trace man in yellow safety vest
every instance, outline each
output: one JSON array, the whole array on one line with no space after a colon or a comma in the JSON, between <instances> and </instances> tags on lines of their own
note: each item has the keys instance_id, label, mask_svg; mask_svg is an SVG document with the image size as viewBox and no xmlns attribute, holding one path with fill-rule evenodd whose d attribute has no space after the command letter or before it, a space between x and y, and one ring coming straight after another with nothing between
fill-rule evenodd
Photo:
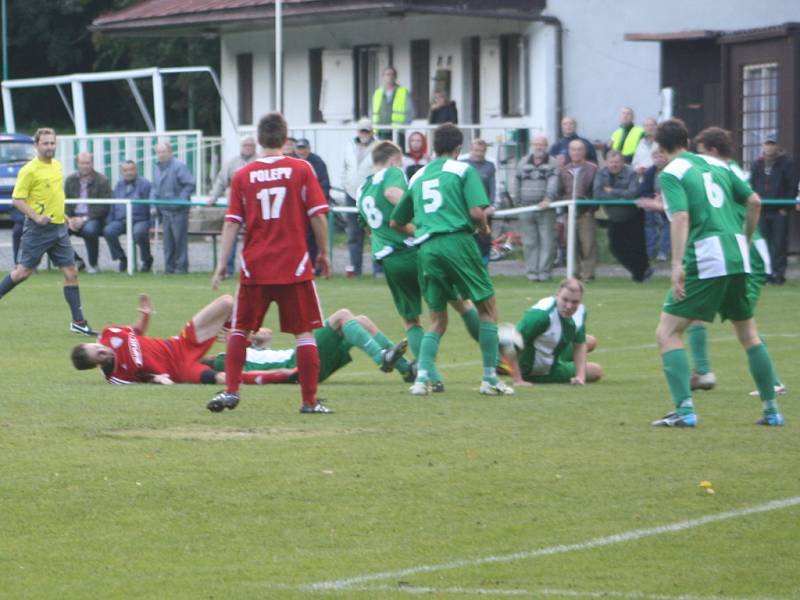
<instances>
[{"instance_id":1,"label":"man in yellow safety vest","mask_svg":"<svg viewBox=\"0 0 800 600\"><path fill-rule=\"evenodd\" d=\"M624 107L621 112L620 119L620 126L612 133L609 144L609 149L619 152L623 155L624 159L627 164L631 163L639 143L645 132L642 127L634 125L634 112L632 108L628 107Z\"/></svg>"},{"instance_id":2,"label":"man in yellow safety vest","mask_svg":"<svg viewBox=\"0 0 800 600\"><path fill-rule=\"evenodd\" d=\"M372 111L372 121L381 139L391 139L391 132L389 128L381 130L380 126L400 126L410 123L415 115L415 111L412 98L409 89L397 84L397 70L392 66L387 66L383 71L383 85L375 90L373 94Z\"/></svg>"}]
</instances>

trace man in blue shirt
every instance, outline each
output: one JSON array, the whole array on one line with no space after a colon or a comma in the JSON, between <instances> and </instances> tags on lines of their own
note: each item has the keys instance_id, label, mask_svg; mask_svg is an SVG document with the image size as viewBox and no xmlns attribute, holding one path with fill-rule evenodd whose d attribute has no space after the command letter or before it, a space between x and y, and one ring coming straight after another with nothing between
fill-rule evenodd
<instances>
[{"instance_id":1,"label":"man in blue shirt","mask_svg":"<svg viewBox=\"0 0 800 600\"><path fill-rule=\"evenodd\" d=\"M128 259L119 241L119 237L126 229L126 206L122 204L112 204L103 233L113 259L119 261L119 272L127 271ZM113 198L133 200L146 200L150 198L151 185L148 180L138 175L137 164L131 160L125 160L122 165L123 179L116 184L112 194ZM135 204L132 208L134 239L139 248L142 272L151 272L153 259L150 249L149 229L150 231L150 204Z\"/></svg>"}]
</instances>

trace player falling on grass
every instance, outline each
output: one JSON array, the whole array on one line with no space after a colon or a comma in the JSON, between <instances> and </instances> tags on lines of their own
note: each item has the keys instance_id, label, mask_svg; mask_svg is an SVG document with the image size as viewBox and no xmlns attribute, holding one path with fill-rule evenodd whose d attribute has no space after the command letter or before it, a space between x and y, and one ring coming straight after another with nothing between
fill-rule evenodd
<instances>
[{"instance_id":1,"label":"player falling on grass","mask_svg":"<svg viewBox=\"0 0 800 600\"><path fill-rule=\"evenodd\" d=\"M480 319L478 342L482 353L483 375L479 392L488 395L511 395L515 390L498 379L495 371L498 357L497 310L492 282L473 237L474 232L486 233L490 231L484 210L490 204L478 172L469 164L457 161L463 141L463 133L453 124L443 124L434 131L434 148L437 158L415 174L409 184L409 189L392 212L390 225L401 232L412 221L416 228L422 293L431 312L431 324L420 345L417 377L410 390L413 395L428 395L430 388L430 373L448 323L447 302L460 298L470 298L477 307Z\"/></svg>"},{"instance_id":2,"label":"player falling on grass","mask_svg":"<svg viewBox=\"0 0 800 600\"><path fill-rule=\"evenodd\" d=\"M212 279L212 287L217 288L226 274L226 263L240 228L244 224L246 229L241 259L240 280L225 360L226 389L218 393L206 406L213 412L235 408L239 402L239 388L249 334L258 330L271 303L278 303L281 331L296 335L296 353L302 400L301 413L329 413L333 411L316 401L316 395L320 362L313 331L324 324L314 281L314 268L309 257L306 234L310 223L319 251L316 265L324 276L330 276L330 265L327 253L327 220L328 204L310 164L300 159L284 156L282 149L287 137L287 123L280 113L270 113L261 118L258 125L258 142L265 150L264 155L238 170L232 178L218 264Z\"/></svg>"},{"instance_id":3,"label":"player falling on grass","mask_svg":"<svg viewBox=\"0 0 800 600\"><path fill-rule=\"evenodd\" d=\"M401 149L391 141L382 141L372 150L373 172L365 181L359 189L357 205L361 222L371 230L371 241L374 260L381 264L397 311L403 320L409 345L418 360L424 331L419 323L422 306L417 248L413 243L414 225L408 224L402 233L389 227L392 211L408 189L405 175L402 169L403 157ZM478 342L480 322L477 310L470 300L455 299L450 302L451 306L460 313L470 335ZM434 363L430 364L429 377L432 392L444 392L444 383ZM407 382L414 382L414 375L410 374Z\"/></svg>"},{"instance_id":4,"label":"player falling on grass","mask_svg":"<svg viewBox=\"0 0 800 600\"><path fill-rule=\"evenodd\" d=\"M587 310L583 303L584 285L574 277L562 280L555 296L543 298L525 312L516 327L522 337L523 347L518 357L507 357L514 385L529 385L533 383L567 383L578 385L598 381L603 373L600 364L587 361L587 353L596 347L596 339L586 333Z\"/></svg>"},{"instance_id":5,"label":"player falling on grass","mask_svg":"<svg viewBox=\"0 0 800 600\"><path fill-rule=\"evenodd\" d=\"M97 336L84 318L81 304L75 253L71 245L65 221L65 198L63 184L63 171L61 163L54 158L56 147L56 135L53 129L39 128L34 135L34 143L37 155L20 170L12 195L13 205L26 217L18 257L19 261L15 268L0 283L0 299L8 294L14 287L29 278L46 252L53 263L62 270L64 277L63 293L71 312L70 331L89 336Z\"/></svg>"},{"instance_id":6,"label":"player falling on grass","mask_svg":"<svg viewBox=\"0 0 800 600\"><path fill-rule=\"evenodd\" d=\"M323 382L335 372L351 362L350 350L354 347L358 347L376 363L382 372L388 373L396 369L404 376L411 371L410 365L402 356L407 344L404 340L396 344L386 337L370 319L364 315L355 315L347 308L338 310L327 318L324 326L313 331L319 352L320 359L319 382ZM273 336L272 329L263 328L250 336L251 344L246 353L245 372L256 371L291 370L296 373L296 353L294 349L276 350L271 348ZM211 359L212 366L219 370L224 368L224 352ZM296 382L296 376L289 381Z\"/></svg>"},{"instance_id":7,"label":"player falling on grass","mask_svg":"<svg viewBox=\"0 0 800 600\"><path fill-rule=\"evenodd\" d=\"M707 347L707 331L702 321L692 322L687 330L690 352L694 369L691 379L692 389L712 389L717 381L711 367ZM749 251L751 272L747 287L747 293L754 311L760 296L761 291L772 271L768 247L757 227L753 234ZM700 132L695 138L695 145L697 153L714 157L727 163L734 175L746 181L745 174L732 158L733 146L729 132L718 127L710 127ZM776 374L774 385L777 394L786 394L786 389ZM745 217L743 208L737 204L742 211L742 221ZM758 390L750 394L758 396Z\"/></svg>"},{"instance_id":8,"label":"player falling on grass","mask_svg":"<svg viewBox=\"0 0 800 600\"><path fill-rule=\"evenodd\" d=\"M161 384L189 383L194 384L225 384L225 373L219 372L202 363L202 359L215 342L232 313L233 299L229 294L218 298L194 315L179 334L168 339L153 338L145 336L153 309L151 299L145 294L140 294L138 307L139 319L133 326L109 325L102 330L97 343L84 343L74 347L70 356L74 366L77 370L86 370L99 366L109 383L118 384L150 383ZM290 377L291 373L267 372L246 373L245 384L277 383Z\"/></svg>"},{"instance_id":9,"label":"player falling on grass","mask_svg":"<svg viewBox=\"0 0 800 600\"><path fill-rule=\"evenodd\" d=\"M769 353L759 337L748 292L750 265L748 249L760 213L760 199L745 182L734 174L728 164L721 160L688 152L688 133L682 120L671 119L659 124L656 140L670 162L659 176L670 225L672 249L672 286L665 300L656 333L657 340L675 411L651 424L662 427L695 427L697 420L691 395L688 356L680 337L693 320L712 321L716 314L732 321L738 339L746 351L750 369L763 403L763 413L758 425L783 426L784 419L779 410L773 385L775 378ZM745 232L742 231L742 214L736 203L745 205Z\"/></svg>"}]
</instances>

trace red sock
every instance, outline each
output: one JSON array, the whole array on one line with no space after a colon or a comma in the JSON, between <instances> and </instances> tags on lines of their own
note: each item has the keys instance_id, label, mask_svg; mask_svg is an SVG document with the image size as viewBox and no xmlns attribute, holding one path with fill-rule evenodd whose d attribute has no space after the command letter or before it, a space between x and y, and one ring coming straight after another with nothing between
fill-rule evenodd
<instances>
[{"instance_id":1,"label":"red sock","mask_svg":"<svg viewBox=\"0 0 800 600\"><path fill-rule=\"evenodd\" d=\"M296 357L301 389L302 401L304 405L312 406L317 403L316 396L320 367L320 363L318 351L314 338L303 338L297 340Z\"/></svg>"},{"instance_id":2,"label":"red sock","mask_svg":"<svg viewBox=\"0 0 800 600\"><path fill-rule=\"evenodd\" d=\"M280 369L271 371L250 371L242 373L242 383L247 385L276 384L287 382L292 376L296 374L296 369Z\"/></svg>"},{"instance_id":3,"label":"red sock","mask_svg":"<svg viewBox=\"0 0 800 600\"><path fill-rule=\"evenodd\" d=\"M226 389L229 392L238 392L242 376L242 371L246 357L247 339L246 334L240 331L233 331L229 337L227 344L225 359Z\"/></svg>"}]
</instances>

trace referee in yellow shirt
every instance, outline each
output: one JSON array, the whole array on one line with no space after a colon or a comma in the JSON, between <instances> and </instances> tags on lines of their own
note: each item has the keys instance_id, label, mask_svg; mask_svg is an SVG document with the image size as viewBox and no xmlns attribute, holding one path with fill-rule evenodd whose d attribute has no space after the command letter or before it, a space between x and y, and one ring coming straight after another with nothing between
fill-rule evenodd
<instances>
[{"instance_id":1,"label":"referee in yellow shirt","mask_svg":"<svg viewBox=\"0 0 800 600\"><path fill-rule=\"evenodd\" d=\"M18 263L11 273L0 282L0 299L10 292L13 288L31 275L46 252L52 262L62 270L65 279L64 295L72 314L70 331L89 336L97 336L83 316L78 283L78 270L75 264L75 253L71 245L65 223L65 197L63 189L63 171L61 163L54 159L56 144L55 130L48 128L40 128L35 133L33 141L38 155L27 163L20 171L12 194L13 206L26 216L18 257Z\"/></svg>"}]
</instances>

